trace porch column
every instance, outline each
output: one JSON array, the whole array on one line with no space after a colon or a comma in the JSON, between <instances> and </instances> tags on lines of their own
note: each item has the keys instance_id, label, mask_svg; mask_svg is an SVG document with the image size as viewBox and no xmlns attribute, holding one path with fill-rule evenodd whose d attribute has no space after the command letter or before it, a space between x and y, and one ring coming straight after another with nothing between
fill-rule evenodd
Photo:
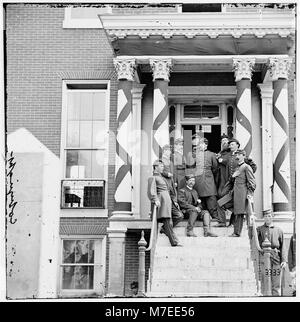
<instances>
[{"instance_id":1,"label":"porch column","mask_svg":"<svg viewBox=\"0 0 300 322\"><path fill-rule=\"evenodd\" d=\"M263 178L262 182L263 186L263 211L265 211L272 208L272 195L273 177L273 173L272 144L272 101L273 93L272 82L268 83L258 84L259 89L261 94L262 114L261 113L262 121L262 174Z\"/></svg>"},{"instance_id":2,"label":"porch column","mask_svg":"<svg viewBox=\"0 0 300 322\"><path fill-rule=\"evenodd\" d=\"M159 159L162 155L162 148L165 144L169 144L169 119L168 96L168 86L170 70L172 65L171 59L166 59L158 60L150 59L150 65L152 69L153 73L154 88L153 105L153 124L152 129L153 133L152 138L152 160Z\"/></svg>"},{"instance_id":3,"label":"porch column","mask_svg":"<svg viewBox=\"0 0 300 322\"><path fill-rule=\"evenodd\" d=\"M181 121L181 114L180 114L181 112L180 107L181 109L181 104L176 104L175 107L175 140L182 137L181 128L180 119Z\"/></svg>"},{"instance_id":4,"label":"porch column","mask_svg":"<svg viewBox=\"0 0 300 322\"><path fill-rule=\"evenodd\" d=\"M132 125L132 129L133 137L131 138L133 143L132 152L132 180L133 184L132 195L132 211L134 215L140 216L140 183L141 177L140 179L141 167L141 140L142 136L141 121L141 102L143 89L145 85L143 84L135 84L131 91L132 95L132 116L133 120Z\"/></svg>"},{"instance_id":5,"label":"porch column","mask_svg":"<svg viewBox=\"0 0 300 322\"><path fill-rule=\"evenodd\" d=\"M255 63L255 59L237 58L233 58L233 67L234 71L237 90L236 105L236 137L239 141L241 145L240 148L246 151L247 156L251 155L252 148L252 144L251 107L251 85L252 71Z\"/></svg>"},{"instance_id":6,"label":"porch column","mask_svg":"<svg viewBox=\"0 0 300 322\"><path fill-rule=\"evenodd\" d=\"M114 65L116 69L119 82L117 112L117 124L116 147L116 160L115 171L116 175L115 180L115 202L114 213L125 215L131 214L132 202L132 155L130 143L128 138L131 134L132 128L132 94L131 92L133 85L135 69L135 59L129 59L123 60L121 59L114 59Z\"/></svg>"},{"instance_id":7,"label":"porch column","mask_svg":"<svg viewBox=\"0 0 300 322\"><path fill-rule=\"evenodd\" d=\"M288 117L289 117L288 110L288 95L287 82L289 70L291 62L289 58L271 58L269 61L269 68L273 83L273 120L272 124L273 128L273 171L274 175L273 198L273 208L274 212L291 211L291 193L290 170L289 132Z\"/></svg>"}]
</instances>

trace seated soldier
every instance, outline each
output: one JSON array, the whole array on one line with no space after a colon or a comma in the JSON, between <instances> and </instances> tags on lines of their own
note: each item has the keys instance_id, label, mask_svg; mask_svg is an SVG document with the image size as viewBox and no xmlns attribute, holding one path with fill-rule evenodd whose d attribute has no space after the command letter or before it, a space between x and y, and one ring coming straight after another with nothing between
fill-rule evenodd
<instances>
[{"instance_id":1,"label":"seated soldier","mask_svg":"<svg viewBox=\"0 0 300 322\"><path fill-rule=\"evenodd\" d=\"M202 210L201 204L201 200L199 198L197 191L193 189L195 182L195 176L192 174L185 176L186 182L186 186L179 190L178 199L179 204L181 208L184 213L188 214L189 218L188 217L187 236L190 237L197 237L193 230L196 220L199 214L200 214L203 220L204 236L207 237L217 237L217 235L210 232L210 213L206 210Z\"/></svg>"}]
</instances>

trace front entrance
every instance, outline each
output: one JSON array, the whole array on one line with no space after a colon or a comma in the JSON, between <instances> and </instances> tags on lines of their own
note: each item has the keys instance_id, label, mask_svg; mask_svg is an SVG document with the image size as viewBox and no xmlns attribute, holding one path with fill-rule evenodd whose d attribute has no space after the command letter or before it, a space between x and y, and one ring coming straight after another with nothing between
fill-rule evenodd
<instances>
[{"instance_id":1,"label":"front entrance","mask_svg":"<svg viewBox=\"0 0 300 322\"><path fill-rule=\"evenodd\" d=\"M221 132L221 125L219 124L213 125L209 125L201 124L203 125L196 124L192 124L194 125L183 125L182 127L183 131L184 147L184 154L186 155L190 152L192 151L193 147L192 136L197 133L198 134L202 137L206 138L208 141L208 147L207 149L217 154L220 150L220 138L222 133Z\"/></svg>"}]
</instances>

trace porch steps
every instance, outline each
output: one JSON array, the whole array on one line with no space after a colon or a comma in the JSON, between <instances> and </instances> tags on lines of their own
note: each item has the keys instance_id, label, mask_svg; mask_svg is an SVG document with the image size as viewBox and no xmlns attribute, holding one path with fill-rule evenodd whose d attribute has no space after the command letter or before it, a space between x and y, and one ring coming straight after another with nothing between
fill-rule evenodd
<instances>
[{"instance_id":1,"label":"porch steps","mask_svg":"<svg viewBox=\"0 0 300 322\"><path fill-rule=\"evenodd\" d=\"M211 231L219 235L219 237L204 237L202 223L197 222L197 226L193 230L199 237L186 237L186 228L187 222L185 221L173 229L184 247L171 247L168 238L163 234L159 234L155 253L151 289L146 295L150 297L251 297L256 296L257 290L253 264L251 260L250 245L246 227L243 228L242 237L237 238L228 237L233 231L232 227L221 228L213 227L216 223L212 223Z\"/></svg>"}]
</instances>

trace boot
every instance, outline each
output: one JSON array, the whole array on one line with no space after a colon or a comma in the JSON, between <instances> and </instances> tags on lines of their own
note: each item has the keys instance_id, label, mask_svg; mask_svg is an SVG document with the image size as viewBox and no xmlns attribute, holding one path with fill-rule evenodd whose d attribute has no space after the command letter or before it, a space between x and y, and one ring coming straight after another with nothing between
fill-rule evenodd
<instances>
[{"instance_id":1,"label":"boot","mask_svg":"<svg viewBox=\"0 0 300 322\"><path fill-rule=\"evenodd\" d=\"M198 236L194 233L193 229L187 231L187 236L190 237L196 237Z\"/></svg>"},{"instance_id":2,"label":"boot","mask_svg":"<svg viewBox=\"0 0 300 322\"><path fill-rule=\"evenodd\" d=\"M208 228L204 228L204 237L217 237L219 236L213 233L209 231L211 230L208 230Z\"/></svg>"}]
</instances>

